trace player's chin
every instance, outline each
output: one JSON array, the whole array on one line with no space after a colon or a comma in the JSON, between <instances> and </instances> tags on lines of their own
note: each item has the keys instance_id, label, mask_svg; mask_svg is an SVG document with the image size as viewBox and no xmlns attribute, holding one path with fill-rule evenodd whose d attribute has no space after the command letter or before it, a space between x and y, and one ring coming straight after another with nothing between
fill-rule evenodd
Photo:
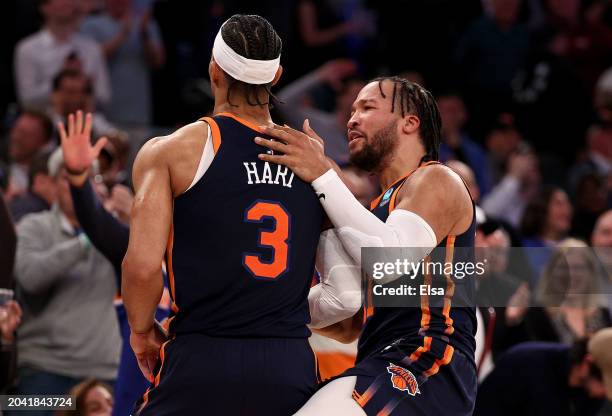
<instances>
[{"instance_id":1,"label":"player's chin","mask_svg":"<svg viewBox=\"0 0 612 416\"><path fill-rule=\"evenodd\" d=\"M348 142L349 154L352 156L357 154L362 151L365 145L365 138L363 137L358 137L358 138L351 140Z\"/></svg>"},{"instance_id":2,"label":"player's chin","mask_svg":"<svg viewBox=\"0 0 612 416\"><path fill-rule=\"evenodd\" d=\"M365 149L361 148L359 149L354 149L349 151L349 162L354 165L360 169L368 170L366 168L367 163L366 161L367 157L366 154Z\"/></svg>"}]
</instances>

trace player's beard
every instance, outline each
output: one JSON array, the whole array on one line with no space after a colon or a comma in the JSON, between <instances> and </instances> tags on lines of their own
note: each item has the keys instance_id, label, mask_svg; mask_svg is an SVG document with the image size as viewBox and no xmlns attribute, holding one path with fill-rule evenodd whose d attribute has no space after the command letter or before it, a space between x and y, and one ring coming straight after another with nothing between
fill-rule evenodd
<instances>
[{"instance_id":1,"label":"player's beard","mask_svg":"<svg viewBox=\"0 0 612 416\"><path fill-rule=\"evenodd\" d=\"M350 162L360 169L369 172L373 172L380 171L386 164L391 157L398 140L396 129L396 122L393 121L373 134L371 138L364 137L364 144L361 150L356 153L350 155Z\"/></svg>"}]
</instances>

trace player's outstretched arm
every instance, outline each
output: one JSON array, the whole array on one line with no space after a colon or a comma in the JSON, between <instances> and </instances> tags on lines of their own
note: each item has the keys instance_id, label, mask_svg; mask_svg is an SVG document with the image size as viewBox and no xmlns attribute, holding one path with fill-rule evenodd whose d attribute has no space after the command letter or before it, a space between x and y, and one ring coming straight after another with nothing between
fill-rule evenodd
<instances>
[{"instance_id":1,"label":"player's outstretched arm","mask_svg":"<svg viewBox=\"0 0 612 416\"><path fill-rule=\"evenodd\" d=\"M136 193L132 212L128 250L122 264L122 294L131 330L130 342L138 361L141 371L150 381L157 361L160 347L164 339L154 325L154 315L163 291L162 263L171 226L173 197L168 166L164 156L163 141L159 139L152 139L143 146L136 159L133 170L133 181Z\"/></svg>"}]
</instances>

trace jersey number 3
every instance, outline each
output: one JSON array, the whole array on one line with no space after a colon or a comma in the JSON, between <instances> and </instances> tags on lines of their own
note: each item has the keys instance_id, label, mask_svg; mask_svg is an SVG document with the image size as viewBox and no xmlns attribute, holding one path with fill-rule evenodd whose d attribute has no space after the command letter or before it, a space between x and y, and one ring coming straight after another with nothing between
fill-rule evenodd
<instances>
[{"instance_id":1,"label":"jersey number 3","mask_svg":"<svg viewBox=\"0 0 612 416\"><path fill-rule=\"evenodd\" d=\"M272 249L272 255L269 261L262 260L262 255L247 253L243 254L243 263L245 267L253 276L257 278L273 280L278 278L287 270L288 260L290 233L290 216L282 205L277 202L260 200L256 202L246 210L244 221L254 223L262 223L267 220L272 220L272 227L268 229L262 228L259 232L259 246L265 248Z\"/></svg>"}]
</instances>

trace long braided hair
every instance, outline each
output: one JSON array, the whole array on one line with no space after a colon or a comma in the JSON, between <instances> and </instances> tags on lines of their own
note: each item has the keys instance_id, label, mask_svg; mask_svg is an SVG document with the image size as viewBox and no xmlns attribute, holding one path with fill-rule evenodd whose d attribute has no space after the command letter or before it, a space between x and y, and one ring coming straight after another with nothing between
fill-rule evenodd
<instances>
[{"instance_id":1,"label":"long braided hair","mask_svg":"<svg viewBox=\"0 0 612 416\"><path fill-rule=\"evenodd\" d=\"M416 115L420 121L419 135L426 151L425 156L421 159L421 163L429 161L437 161L439 158L439 150L441 139L441 127L442 123L441 118L437 104L433 96L430 92L419 85L408 80L397 76L376 77L372 82L378 82L381 96L386 99L382 86L383 81L388 81L393 83L392 101L391 112L395 112L397 106L403 118L406 114L412 113Z\"/></svg>"},{"instance_id":2,"label":"long braided hair","mask_svg":"<svg viewBox=\"0 0 612 416\"><path fill-rule=\"evenodd\" d=\"M246 58L257 60L271 60L279 57L282 49L282 41L270 23L263 17L256 15L237 15L232 16L224 25L221 32L224 41L233 51ZM271 105L271 101L277 100L271 91L272 83L258 85L250 84L237 80L226 74L230 82L227 94L227 101L232 105L230 97L233 88L239 86L244 93L248 104L260 106ZM260 92L262 87L271 99L263 103L260 98Z\"/></svg>"}]
</instances>

